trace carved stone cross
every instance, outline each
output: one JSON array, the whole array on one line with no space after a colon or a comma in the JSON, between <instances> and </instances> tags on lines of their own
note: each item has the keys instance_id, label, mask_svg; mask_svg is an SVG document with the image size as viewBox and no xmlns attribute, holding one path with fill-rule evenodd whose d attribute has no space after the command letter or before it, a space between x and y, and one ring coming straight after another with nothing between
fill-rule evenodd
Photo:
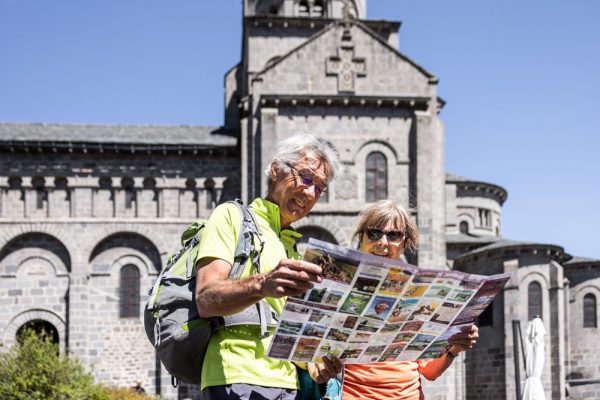
<instances>
[{"instance_id":1,"label":"carved stone cross","mask_svg":"<svg viewBox=\"0 0 600 400\"><path fill-rule=\"evenodd\" d=\"M326 73L329 75L337 75L338 79L338 92L354 92L354 84L355 76L366 76L366 63L364 58L354 58L354 49L350 46L344 46L340 48L337 56L333 56L326 60Z\"/></svg>"}]
</instances>

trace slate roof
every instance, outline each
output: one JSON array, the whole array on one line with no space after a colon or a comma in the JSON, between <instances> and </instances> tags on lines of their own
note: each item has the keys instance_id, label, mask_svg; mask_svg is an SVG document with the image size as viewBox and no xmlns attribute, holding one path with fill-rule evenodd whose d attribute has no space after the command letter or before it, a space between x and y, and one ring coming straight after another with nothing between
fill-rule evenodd
<instances>
[{"instance_id":1,"label":"slate roof","mask_svg":"<svg viewBox=\"0 0 600 400\"><path fill-rule=\"evenodd\" d=\"M600 259L587 258L587 257L574 256L574 257L564 264L568 265L575 264L592 263L596 263L600 262Z\"/></svg>"},{"instance_id":2,"label":"slate roof","mask_svg":"<svg viewBox=\"0 0 600 400\"><path fill-rule=\"evenodd\" d=\"M471 256L505 248L520 248L525 249L540 248L553 249L553 252L558 255L559 262L563 263L573 257L565 252L561 246L549 244L530 242L525 242L503 239L485 246L480 247L457 257L457 260L467 258Z\"/></svg>"},{"instance_id":3,"label":"slate roof","mask_svg":"<svg viewBox=\"0 0 600 400\"><path fill-rule=\"evenodd\" d=\"M477 236L460 233L458 234L446 234L446 242L451 244L458 243L474 243L474 244L478 243L483 244L487 243L496 242L502 240L501 238L493 236Z\"/></svg>"},{"instance_id":4,"label":"slate roof","mask_svg":"<svg viewBox=\"0 0 600 400\"><path fill-rule=\"evenodd\" d=\"M458 189L463 188L467 190L477 188L477 190L482 189L486 192L491 194L496 197L501 206L506 200L509 193L504 188L498 185L486 182L475 180L461 176L449 173L446 173L446 183L452 183L457 184Z\"/></svg>"},{"instance_id":5,"label":"slate roof","mask_svg":"<svg viewBox=\"0 0 600 400\"><path fill-rule=\"evenodd\" d=\"M18 123L0 123L0 142L15 142L94 143L138 144L149 145L190 145L212 147L225 147L236 146L237 142L235 132L218 126L156 125L104 125L68 124Z\"/></svg>"}]
</instances>

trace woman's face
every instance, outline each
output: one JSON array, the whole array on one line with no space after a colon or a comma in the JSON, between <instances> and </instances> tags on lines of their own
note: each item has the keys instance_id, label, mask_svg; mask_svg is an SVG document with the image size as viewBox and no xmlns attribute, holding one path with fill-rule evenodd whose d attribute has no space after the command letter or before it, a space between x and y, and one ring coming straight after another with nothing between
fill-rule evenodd
<instances>
[{"instance_id":1,"label":"woman's face","mask_svg":"<svg viewBox=\"0 0 600 400\"><path fill-rule=\"evenodd\" d=\"M366 232L361 233L360 251L396 260L399 259L404 252L406 241L403 235L401 240L390 241L387 234L382 236L377 240L370 240ZM389 221L385 226L369 227L370 228L378 228L385 232L403 232L403 230L396 227L393 222Z\"/></svg>"}]
</instances>

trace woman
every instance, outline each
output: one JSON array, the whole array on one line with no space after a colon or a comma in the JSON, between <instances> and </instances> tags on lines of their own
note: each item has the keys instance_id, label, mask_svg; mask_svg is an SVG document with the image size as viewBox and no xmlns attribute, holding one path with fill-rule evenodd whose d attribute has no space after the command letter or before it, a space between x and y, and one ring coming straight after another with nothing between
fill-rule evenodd
<instances>
[{"instance_id":1,"label":"woman","mask_svg":"<svg viewBox=\"0 0 600 400\"><path fill-rule=\"evenodd\" d=\"M450 346L444 354L437 358L407 362L388 362L365 364L349 364L345 366L342 391L343 399L384 399L419 400L424 398L421 386L420 374L429 380L435 380L449 367L458 354L472 348L478 338L478 328L473 325L456 334L449 339ZM374 204L362 212L353 237L358 239L360 251L396 260L402 257L405 250L414 251L418 242L418 230L408 213L399 203L389 200L382 200ZM315 381L322 382L334 377L339 360L325 360L324 364L309 364L309 372ZM339 382L331 380L328 388L339 387ZM332 397L328 391L326 398L340 398L333 393Z\"/></svg>"}]
</instances>

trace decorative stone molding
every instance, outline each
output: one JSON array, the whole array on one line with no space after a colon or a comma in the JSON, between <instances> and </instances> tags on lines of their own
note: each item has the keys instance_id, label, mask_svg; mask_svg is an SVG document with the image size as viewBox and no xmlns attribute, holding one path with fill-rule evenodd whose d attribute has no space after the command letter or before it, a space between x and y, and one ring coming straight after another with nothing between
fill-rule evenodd
<instances>
[{"instance_id":1,"label":"decorative stone molding","mask_svg":"<svg viewBox=\"0 0 600 400\"><path fill-rule=\"evenodd\" d=\"M32 309L23 312L14 317L7 325L2 335L2 342L5 347L11 347L15 342L18 329L28 322L35 320L41 320L49 322L51 324L57 329L59 338L59 348L61 353L64 353L66 346L65 347L66 328L65 321L53 311L41 309Z\"/></svg>"},{"instance_id":2,"label":"decorative stone molding","mask_svg":"<svg viewBox=\"0 0 600 400\"><path fill-rule=\"evenodd\" d=\"M357 178L356 174L351 174L347 172L335 180L335 188L336 198L344 200L353 199L358 199Z\"/></svg>"}]
</instances>

